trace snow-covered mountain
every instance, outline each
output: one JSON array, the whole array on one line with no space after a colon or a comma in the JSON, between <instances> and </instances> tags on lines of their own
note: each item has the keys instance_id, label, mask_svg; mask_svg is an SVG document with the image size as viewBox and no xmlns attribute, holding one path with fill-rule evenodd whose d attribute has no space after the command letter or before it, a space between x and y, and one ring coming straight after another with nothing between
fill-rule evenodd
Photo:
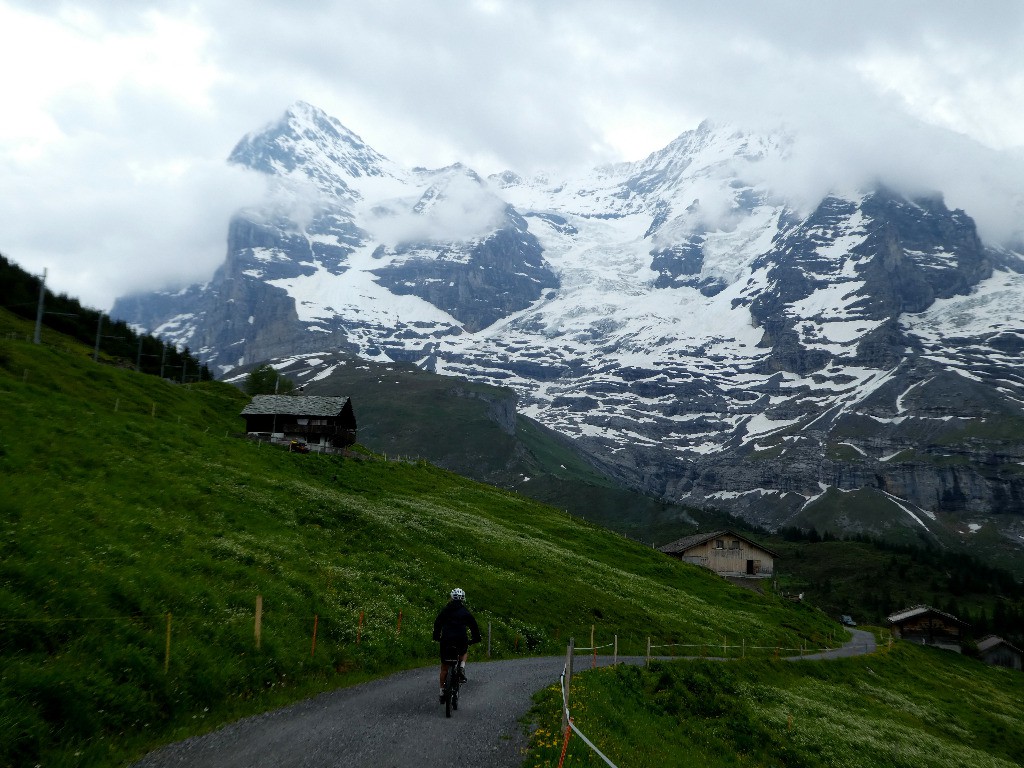
<instances>
[{"instance_id":1,"label":"snow-covered mountain","mask_svg":"<svg viewBox=\"0 0 1024 768\"><path fill-rule=\"evenodd\" d=\"M770 182L785 169L792 139L704 123L640 162L604 166L575 179L523 178L509 171L484 179L467 167L401 169L316 107L298 102L274 125L244 137L228 160L267 174L268 199L235 215L229 226L227 259L206 285L119 299L112 313L189 347L222 376L259 360L306 356L309 379L326 375L317 353L344 349L369 359L411 361L430 370L513 387L526 414L576 440L599 466L634 487L675 502L722 507L769 527L796 524L878 533L915 532L944 540L990 535L1009 548L1024 546L1024 375L1018 363L1024 344L1024 283L1020 253L982 243L967 212L947 209L939 195L910 199L887 187L834 191L805 211Z\"/></svg>"}]
</instances>

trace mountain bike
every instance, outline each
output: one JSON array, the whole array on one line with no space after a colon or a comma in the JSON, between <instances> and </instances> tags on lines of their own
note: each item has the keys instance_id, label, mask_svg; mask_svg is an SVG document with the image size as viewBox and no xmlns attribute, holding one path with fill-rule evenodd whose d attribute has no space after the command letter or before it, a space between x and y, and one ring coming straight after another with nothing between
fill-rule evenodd
<instances>
[{"instance_id":1,"label":"mountain bike","mask_svg":"<svg viewBox=\"0 0 1024 768\"><path fill-rule=\"evenodd\" d=\"M453 659L445 659L443 663L447 666L447 671L444 688L444 698L446 717L451 717L452 711L458 709L459 694L461 683L461 676L459 667L460 661L457 657Z\"/></svg>"}]
</instances>

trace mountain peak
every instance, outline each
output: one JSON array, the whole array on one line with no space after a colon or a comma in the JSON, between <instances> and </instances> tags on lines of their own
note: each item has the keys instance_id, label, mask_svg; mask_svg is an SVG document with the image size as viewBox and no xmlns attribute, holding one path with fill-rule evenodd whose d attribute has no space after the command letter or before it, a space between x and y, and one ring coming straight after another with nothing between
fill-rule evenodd
<instances>
[{"instance_id":1,"label":"mountain peak","mask_svg":"<svg viewBox=\"0 0 1024 768\"><path fill-rule=\"evenodd\" d=\"M347 186L345 181L366 176L392 175L391 162L364 142L361 137L317 107L303 101L295 101L279 119L260 130L246 135L234 148L228 158L229 162L243 165L270 175L287 176L298 173L309 177L320 185L335 189Z\"/></svg>"},{"instance_id":2,"label":"mountain peak","mask_svg":"<svg viewBox=\"0 0 1024 768\"><path fill-rule=\"evenodd\" d=\"M281 122L285 123L297 134L305 134L311 138L315 137L321 140L336 141L340 140L357 147L366 147L365 142L355 133L346 127L338 120L317 107L301 100L292 104L285 112Z\"/></svg>"}]
</instances>

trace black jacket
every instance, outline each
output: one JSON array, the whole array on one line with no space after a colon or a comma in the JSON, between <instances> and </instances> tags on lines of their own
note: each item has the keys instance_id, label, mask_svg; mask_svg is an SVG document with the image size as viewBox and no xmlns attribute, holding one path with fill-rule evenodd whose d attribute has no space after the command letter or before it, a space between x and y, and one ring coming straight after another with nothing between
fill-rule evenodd
<instances>
[{"instance_id":1,"label":"black jacket","mask_svg":"<svg viewBox=\"0 0 1024 768\"><path fill-rule=\"evenodd\" d=\"M480 631L476 620L462 601L452 600L442 609L435 620L433 632L433 640L439 642L443 641L460 643L466 639L466 630L469 629L471 636L470 643L477 643L481 641Z\"/></svg>"}]
</instances>

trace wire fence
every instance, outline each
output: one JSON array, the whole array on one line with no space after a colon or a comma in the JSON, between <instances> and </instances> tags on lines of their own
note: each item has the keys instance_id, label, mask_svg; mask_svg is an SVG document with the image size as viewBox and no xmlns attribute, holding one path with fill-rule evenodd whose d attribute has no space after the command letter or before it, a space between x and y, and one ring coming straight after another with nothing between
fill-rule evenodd
<instances>
[{"instance_id":1,"label":"wire fence","mask_svg":"<svg viewBox=\"0 0 1024 768\"><path fill-rule=\"evenodd\" d=\"M187 675L191 659L204 644L220 646L222 659L224 652L246 657L269 642L284 664L317 658L324 653L355 653L366 661L382 654L429 658L437 651L432 636L436 612L418 607L372 603L366 608L347 606L304 611L265 601L263 595L256 595L253 603L197 610L185 608L160 612L145 611L116 615L72 615L0 616L0 654L39 651L54 653L88 637L111 647L121 642L152 657L154 668L158 665L167 673L176 670ZM483 658L534 655L552 651L559 633L556 629L553 637L532 626L508 617L490 617L487 611L477 611L482 635L478 652Z\"/></svg>"}]
</instances>

